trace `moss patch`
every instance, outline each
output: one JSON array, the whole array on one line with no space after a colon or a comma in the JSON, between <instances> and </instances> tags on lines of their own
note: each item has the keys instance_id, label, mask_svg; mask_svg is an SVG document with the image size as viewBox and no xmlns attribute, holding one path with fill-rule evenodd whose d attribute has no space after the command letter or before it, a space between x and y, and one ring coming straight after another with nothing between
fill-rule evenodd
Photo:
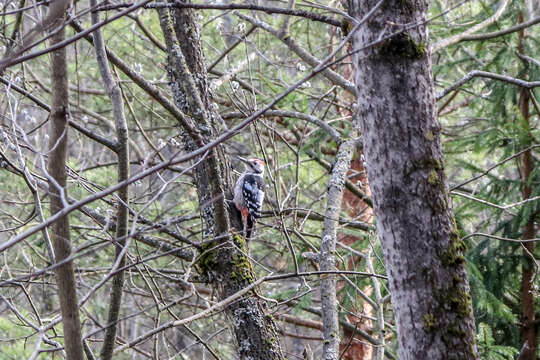
<instances>
[{"instance_id":1,"label":"moss patch","mask_svg":"<svg viewBox=\"0 0 540 360\"><path fill-rule=\"evenodd\" d=\"M424 135L427 140L431 142L435 140L435 136L433 132L429 130L425 132Z\"/></svg>"},{"instance_id":2,"label":"moss patch","mask_svg":"<svg viewBox=\"0 0 540 360\"><path fill-rule=\"evenodd\" d=\"M457 312L461 318L465 318L469 316L470 311L472 302L470 294L462 289L458 288L454 293L454 294L450 296L449 301L453 308L457 309Z\"/></svg>"},{"instance_id":3,"label":"moss patch","mask_svg":"<svg viewBox=\"0 0 540 360\"><path fill-rule=\"evenodd\" d=\"M429 173L428 178L428 183L434 186L440 184L440 180L438 175L436 171L432 169Z\"/></svg>"},{"instance_id":4,"label":"moss patch","mask_svg":"<svg viewBox=\"0 0 540 360\"><path fill-rule=\"evenodd\" d=\"M430 332L431 330L435 328L436 324L435 323L435 318L433 314L431 313L427 313L422 316L422 321L423 327L426 332Z\"/></svg>"},{"instance_id":5,"label":"moss patch","mask_svg":"<svg viewBox=\"0 0 540 360\"><path fill-rule=\"evenodd\" d=\"M217 264L216 257L216 251L210 249L214 246L214 243L210 242L202 245L201 248L201 254L195 266L196 271L201 275L209 279L209 273L215 268Z\"/></svg>"},{"instance_id":6,"label":"moss patch","mask_svg":"<svg viewBox=\"0 0 540 360\"><path fill-rule=\"evenodd\" d=\"M232 258L232 262L234 266L234 270L231 275L231 278L237 281L242 281L253 282L255 281L253 269L251 263L246 255L248 249L247 244L245 240L241 235L236 234L233 236L233 240L238 247L239 247L241 251L237 251Z\"/></svg>"},{"instance_id":7,"label":"moss patch","mask_svg":"<svg viewBox=\"0 0 540 360\"><path fill-rule=\"evenodd\" d=\"M443 165L442 161L434 157L430 156L426 156L414 161L408 166L404 167L404 177L409 177L413 173L419 170L436 170L438 171L443 170Z\"/></svg>"},{"instance_id":8,"label":"moss patch","mask_svg":"<svg viewBox=\"0 0 540 360\"><path fill-rule=\"evenodd\" d=\"M341 20L341 24L340 28L344 37L346 37L350 32L353 28L353 24L348 20L349 19L343 18L342 22Z\"/></svg>"},{"instance_id":9,"label":"moss patch","mask_svg":"<svg viewBox=\"0 0 540 360\"><path fill-rule=\"evenodd\" d=\"M448 247L444 250L440 257L441 262L445 266L453 266L465 262L465 258L464 254L467 248L465 242L460 238L458 229L454 219L450 235L450 243Z\"/></svg>"},{"instance_id":10,"label":"moss patch","mask_svg":"<svg viewBox=\"0 0 540 360\"><path fill-rule=\"evenodd\" d=\"M425 58L427 53L426 48L426 43L422 42L418 43L413 39L409 33L404 32L394 36L384 42L378 46L379 52L380 55L386 57L394 57L412 59L418 59Z\"/></svg>"}]
</instances>

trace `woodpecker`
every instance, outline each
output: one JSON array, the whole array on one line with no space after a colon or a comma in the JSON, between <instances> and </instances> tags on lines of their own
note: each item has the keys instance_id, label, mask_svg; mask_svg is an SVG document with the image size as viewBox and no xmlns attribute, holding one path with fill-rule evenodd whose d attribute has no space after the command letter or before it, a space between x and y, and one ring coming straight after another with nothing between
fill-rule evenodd
<instances>
[{"instance_id":1,"label":"woodpecker","mask_svg":"<svg viewBox=\"0 0 540 360\"><path fill-rule=\"evenodd\" d=\"M246 170L238 179L235 185L233 202L240 213L242 217L243 229L246 239L249 239L253 230L257 218L261 216L261 210L264 198L264 162L259 159L245 159L240 157L238 158L246 164Z\"/></svg>"}]
</instances>

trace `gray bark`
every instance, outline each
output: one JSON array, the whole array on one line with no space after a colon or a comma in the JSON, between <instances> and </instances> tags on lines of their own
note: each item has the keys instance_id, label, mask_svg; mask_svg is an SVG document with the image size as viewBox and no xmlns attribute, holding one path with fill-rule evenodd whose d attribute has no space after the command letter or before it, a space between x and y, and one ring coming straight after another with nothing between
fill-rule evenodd
<instances>
[{"instance_id":1,"label":"gray bark","mask_svg":"<svg viewBox=\"0 0 540 360\"><path fill-rule=\"evenodd\" d=\"M63 210L67 195L65 197L67 172L65 166L67 154L68 126L68 77L67 72L66 49L62 48L51 53L51 92L52 102L50 118L51 125L49 163L48 161L49 186L51 201L51 215ZM58 267L56 271L64 334L64 342L67 360L83 360L83 354L81 330L75 280L72 260ZM51 227L55 261L60 262L71 255L71 246L69 222L67 215L54 222ZM65 30L63 29L51 36L51 45L64 40ZM66 7L60 13L65 13ZM59 15L59 21L64 17Z\"/></svg>"},{"instance_id":2,"label":"gray bark","mask_svg":"<svg viewBox=\"0 0 540 360\"><path fill-rule=\"evenodd\" d=\"M198 193L201 214L205 221L205 236L216 239L206 244L196 266L199 273L208 280L217 291L222 300L248 287L255 282L245 239L238 235L231 236L231 224L238 229L242 229L240 218L234 211L234 206L227 207L225 197L232 183L229 172L229 161L223 150L223 146L219 145L193 170ZM213 107L197 24L192 9L159 9L160 22L167 48L169 78L176 106L194 121L200 134L200 139L195 139L186 132L184 136L184 143L187 150L193 150L210 142L225 129L224 122ZM265 316L265 302L255 296L254 290L250 290L247 295L236 301L225 309L235 335L240 359L261 360L284 359L279 342L276 327L271 316Z\"/></svg>"},{"instance_id":3,"label":"gray bark","mask_svg":"<svg viewBox=\"0 0 540 360\"><path fill-rule=\"evenodd\" d=\"M350 140L340 144L338 152L332 171L328 189L328 198L321 242L320 261L320 271L335 270L335 257L337 230L346 177L347 173L349 169L354 147L355 140ZM323 330L323 360L337 360L339 357L339 346L340 342L336 290L336 281L334 275L323 275L321 278L321 295Z\"/></svg>"},{"instance_id":4,"label":"gray bark","mask_svg":"<svg viewBox=\"0 0 540 360\"><path fill-rule=\"evenodd\" d=\"M124 113L124 108L121 90L118 83L113 78L108 63L105 46L101 29L94 31L94 46L99 70L112 105L116 134L115 150L118 160L117 181L121 182L129 178L129 141L127 124ZM102 360L111 360L116 340L117 322L119 317L123 291L124 277L124 271L120 270L114 275L111 289L107 325L101 355ZM122 269L125 265L125 253L124 249L127 240L129 220L129 187L125 186L118 191L118 200L116 219L115 263L121 257L117 267ZM99 23L99 12L93 12L91 16L93 25ZM96 6L96 0L91 0L91 5Z\"/></svg>"},{"instance_id":5,"label":"gray bark","mask_svg":"<svg viewBox=\"0 0 540 360\"><path fill-rule=\"evenodd\" d=\"M412 0L403 2L386 2L369 21L363 24L354 36L354 48L359 48L377 40L381 35L404 30L399 34L355 55L356 79L362 136L369 180L373 194L375 215L385 258L398 335L400 359L475 359L477 355L475 340L475 329L464 257L465 245L460 239L451 207L443 165L443 159L439 135L441 127L437 124L434 89L426 25L405 29L403 24L424 24L427 7L427 1ZM359 19L377 3L373 0L364 1L348 0L350 14Z\"/></svg>"}]
</instances>

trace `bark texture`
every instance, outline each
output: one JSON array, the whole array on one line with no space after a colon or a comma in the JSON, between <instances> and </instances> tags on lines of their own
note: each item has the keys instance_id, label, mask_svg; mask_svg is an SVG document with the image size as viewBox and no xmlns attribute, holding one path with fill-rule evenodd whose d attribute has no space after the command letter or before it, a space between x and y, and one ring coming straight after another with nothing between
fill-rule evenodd
<instances>
[{"instance_id":1,"label":"bark texture","mask_svg":"<svg viewBox=\"0 0 540 360\"><path fill-rule=\"evenodd\" d=\"M51 200L51 215L61 211L67 203L67 197L65 193L67 173L65 168L68 136L68 81L66 55L66 49L62 48L51 53L51 90L52 102L50 118L51 125L48 170L50 176L49 185ZM65 351L68 360L83 360L83 352L80 322L75 279L73 268L73 262L69 261L56 269L61 313L63 323ZM64 215L51 226L55 258L56 262L60 262L71 255L71 246L69 222L68 217ZM63 41L66 33L63 28L51 36L51 45Z\"/></svg>"},{"instance_id":2,"label":"bark texture","mask_svg":"<svg viewBox=\"0 0 540 360\"><path fill-rule=\"evenodd\" d=\"M378 351L377 356L384 354L384 329L381 325L378 329L380 346L373 347L371 343L362 340L353 329L343 328L343 335L340 346L341 360L356 360L373 359L373 349ZM349 323L353 324L355 328L368 332L373 328L374 322L368 317L373 317L373 313L377 310L377 317L382 316L384 303L377 301L376 305L363 300L358 307L352 306L349 310L354 314L344 314ZM373 225L373 211L372 206L350 190L346 188L343 195L342 210L348 214L350 218L359 220L367 224ZM371 199L371 194L366 171L363 161L363 150L359 145L352 159L347 179L354 184ZM339 67L340 72L347 81L354 83L354 67L351 55ZM338 234L338 241L348 246L353 246L357 241L362 241L362 237L344 231ZM337 107L340 115L346 117L351 117L353 121L358 121L358 114L348 107ZM342 90L337 92L338 96L350 103L354 103L356 99L355 94ZM373 286L367 285L362 290L368 295L372 293L375 284L379 285L379 279L372 277ZM353 270L360 259L356 256L352 256L347 264L347 270ZM352 51L352 43L347 43L346 48L347 53ZM366 318L353 315L359 312L366 314ZM348 295L342 292L343 297ZM340 292L338 283L338 293Z\"/></svg>"},{"instance_id":3,"label":"bark texture","mask_svg":"<svg viewBox=\"0 0 540 360\"><path fill-rule=\"evenodd\" d=\"M112 76L107 58L106 51L101 29L94 32L94 44L98 66L103 82L112 105L116 136L115 150L118 160L117 181L121 182L129 178L129 141L127 124L125 116L122 95L119 85ZM101 360L111 360L116 340L117 326L123 294L124 271L120 270L113 277L109 304L107 325L101 355ZM117 268L123 268L125 264L125 258L129 219L129 187L125 186L118 191L118 200L116 218L115 264ZM100 21L98 12L92 12L92 23L96 24ZM96 7L96 0L91 0L91 5Z\"/></svg>"},{"instance_id":4,"label":"bark texture","mask_svg":"<svg viewBox=\"0 0 540 360\"><path fill-rule=\"evenodd\" d=\"M320 261L320 267L321 271L331 271L335 270L335 257L337 230L343 195L345 187L345 179L350 166L352 155L354 148L354 140L349 140L340 145L333 168L328 189L328 198L321 242ZM323 360L337 360L339 357L339 348L340 342L336 290L336 278L332 275L323 275L321 278L321 295L323 330Z\"/></svg>"},{"instance_id":5,"label":"bark texture","mask_svg":"<svg viewBox=\"0 0 540 360\"><path fill-rule=\"evenodd\" d=\"M520 330L523 343L526 347L524 347L519 358L521 360L535 360L537 349L537 334L535 320L535 291L533 282L535 275L535 265L534 256L535 242L528 242L523 244L522 254L523 256L521 285L522 297L521 295L522 307L521 328ZM531 149L523 153L521 157L521 171L520 176L523 183L522 194L524 200L528 199L532 196L533 192L531 177L533 173L533 163ZM519 108L522 115L528 128L531 129L530 113L529 104L531 100L530 95L530 90L524 88L520 90L519 103ZM535 236L535 215L533 212L524 227L522 236L523 240L533 239ZM524 49L525 29L522 29L518 35L518 49L519 53L525 53ZM523 12L518 12L518 23L522 23L525 21ZM530 146L532 142L532 135L529 130L529 140L526 146ZM523 66L528 67L528 63L524 62ZM525 70L525 75L529 72Z\"/></svg>"},{"instance_id":6,"label":"bark texture","mask_svg":"<svg viewBox=\"0 0 540 360\"><path fill-rule=\"evenodd\" d=\"M205 237L215 240L204 244L196 269L216 289L220 299L225 299L252 284L255 280L248 254L247 244L242 237L231 233L231 224L238 229L242 229L240 218L234 206L226 206L226 196L231 188L232 180L229 172L230 164L222 146L217 146L194 168L195 184L197 188L201 214L205 221ZM160 23L167 48L169 80L176 106L190 118L196 126L200 136L196 139L186 131L183 137L186 150L190 151L210 142L225 129L225 124L214 107L208 81L197 23L193 11L189 9L160 9L159 13ZM284 360L279 341L277 330L272 317L265 314L265 302L256 297L253 290L247 295L227 307L225 311L235 335L240 359L261 360Z\"/></svg>"},{"instance_id":7,"label":"bark texture","mask_svg":"<svg viewBox=\"0 0 540 360\"><path fill-rule=\"evenodd\" d=\"M537 344L536 324L535 315L535 291L534 287L535 267L533 256L535 248L535 242L531 241L526 243L522 244L523 248L522 253L523 257L521 287L522 294L521 298L522 304L521 333L522 340L526 347L520 356L520 360L536 360ZM533 189L530 181L533 171L533 161L530 149L521 155L521 177L523 184L522 194L524 200L531 198ZM529 89L522 89L520 94L519 105L522 115L528 124L530 124L529 101ZM533 212L524 227L522 237L524 241L535 238L535 215Z\"/></svg>"},{"instance_id":8,"label":"bark texture","mask_svg":"<svg viewBox=\"0 0 540 360\"><path fill-rule=\"evenodd\" d=\"M355 55L359 115L361 120L362 136L370 186L373 194L375 215L385 258L397 328L400 359L476 359L475 328L464 257L465 246L460 239L450 204L444 170L435 105L434 89L426 28L424 24L427 7L427 1L412 0L403 2L387 2L354 34L354 49L359 48L377 40L383 34L402 32ZM348 0L350 14L360 20L378 1ZM405 24L421 24L417 27L404 28Z\"/></svg>"}]
</instances>

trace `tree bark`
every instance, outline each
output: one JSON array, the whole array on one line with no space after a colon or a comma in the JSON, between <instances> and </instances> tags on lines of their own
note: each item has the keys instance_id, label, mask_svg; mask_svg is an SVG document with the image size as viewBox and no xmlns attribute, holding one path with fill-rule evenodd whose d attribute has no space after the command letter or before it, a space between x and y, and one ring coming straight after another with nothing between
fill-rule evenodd
<instances>
[{"instance_id":1,"label":"tree bark","mask_svg":"<svg viewBox=\"0 0 540 360\"><path fill-rule=\"evenodd\" d=\"M521 332L522 343L526 346L519 358L521 360L536 360L537 341L535 319L535 292L533 283L535 274L535 268L534 259L531 259L531 254L534 254L535 243L533 241L522 244L522 253L523 257L522 268L521 288L522 294L521 299L522 303ZM523 152L521 159L521 172L520 174L523 185L522 192L523 200L530 199L533 189L530 182L533 169L533 164L531 150ZM529 89L521 88L518 103L520 112L530 130L530 118L529 101L530 103ZM535 215L533 212L525 225L522 236L523 240L533 239L535 235ZM518 33L518 50L521 54L525 53L524 48L525 28ZM523 12L520 11L518 15L518 23L523 23L524 19ZM524 146L531 146L530 140ZM524 62L525 67L529 64Z\"/></svg>"},{"instance_id":2,"label":"tree bark","mask_svg":"<svg viewBox=\"0 0 540 360\"><path fill-rule=\"evenodd\" d=\"M51 215L63 210L64 206L67 202L66 187L67 172L65 166L67 154L68 126L68 80L66 54L66 49L62 48L51 53L51 92L52 102L50 118L51 128L49 148L50 148L48 167L49 179L49 186L51 201ZM83 354L81 330L75 280L72 260L56 268L60 305L63 324L66 356L68 360L83 360ZM54 252L56 262L60 262L71 255L70 230L68 216L63 216L51 225ZM61 29L51 36L51 45L63 41L65 36L65 30ZM63 8L62 16L67 8ZM57 24L62 19L58 18ZM63 2L66 7L67 2Z\"/></svg>"},{"instance_id":3,"label":"tree bark","mask_svg":"<svg viewBox=\"0 0 540 360\"><path fill-rule=\"evenodd\" d=\"M400 359L476 359L475 328L464 257L465 245L460 239L451 207L443 165L443 159L439 135L441 127L437 124L433 81L425 20L427 7L426 0L384 3L370 20L361 25L353 40L355 50L375 41L383 34L402 32L355 55L358 105L367 170L374 201L374 211L385 258L397 328ZM374 0L363 1L348 0L350 14L359 19L377 4ZM421 24L417 27L404 28L405 24Z\"/></svg>"},{"instance_id":4,"label":"tree bark","mask_svg":"<svg viewBox=\"0 0 540 360\"><path fill-rule=\"evenodd\" d=\"M225 299L255 282L252 266L247 255L248 251L246 241L239 234L231 235L231 224L238 229L242 229L240 218L234 206L226 206L226 195L231 188L230 163L221 145L213 149L194 169L194 176L198 194L201 214L205 222L204 236L214 240L205 244L196 267L198 271L216 289L220 299ZM158 12L168 54L168 70L171 87L177 107L193 119L201 135L199 139L195 139L186 132L183 136L186 150L191 151L209 142L225 129L225 124L213 106L200 39L199 31L193 11L188 9L160 9ZM235 336L240 359L261 360L284 360L276 327L272 317L265 314L265 303L251 290L247 295L230 305L225 310Z\"/></svg>"},{"instance_id":5,"label":"tree bark","mask_svg":"<svg viewBox=\"0 0 540 360\"><path fill-rule=\"evenodd\" d=\"M383 357L384 353L384 324L379 323L377 327L381 345L376 347L369 343L361 340L353 329L343 328L343 335L340 346L341 360L365 360L374 358L373 353L377 351L376 358ZM355 219L371 225L373 224L373 208L356 194L346 188L343 195L342 210L348 214L351 219ZM345 314L346 319L357 328L369 332L373 327L374 323L369 317L376 311L378 319L383 315L383 304L378 302L375 306L365 301L361 301L358 305L353 305L349 310L353 313L361 312L369 316L360 318L354 314ZM372 198L363 158L363 151L359 145L352 159L347 179L365 193L367 197ZM335 70L339 69L341 74L347 81L354 82L354 68L351 55L344 60L346 63L338 65ZM362 240L360 236L355 235L345 231L338 234L338 242L350 246ZM338 106L337 110L341 116L347 116L358 122L358 115L350 108ZM348 103L355 103L356 96L345 90L336 90L337 95ZM379 279L372 277L372 285L365 286L362 290L367 294L373 291L375 287L379 288ZM357 256L351 256L347 264L347 270L353 270L359 260ZM352 43L348 43L345 48L348 53L352 50ZM341 292L343 297L347 296L345 292Z\"/></svg>"},{"instance_id":6,"label":"tree bark","mask_svg":"<svg viewBox=\"0 0 540 360\"><path fill-rule=\"evenodd\" d=\"M108 63L105 46L101 29L94 31L94 44L98 66L103 82L112 105L116 134L115 152L118 160L117 181L121 182L129 178L129 142L127 122L124 113L124 105L120 87L113 77ZM101 355L101 360L111 360L116 340L117 326L123 294L124 276L124 271L120 270L113 277L110 296L107 325ZM129 220L129 187L125 186L118 191L118 200L116 218L115 261L116 267L122 269L125 265L125 255L127 243ZM98 12L91 12L92 23L96 25L100 21ZM91 6L96 6L96 0L91 0Z\"/></svg>"},{"instance_id":7,"label":"tree bark","mask_svg":"<svg viewBox=\"0 0 540 360\"><path fill-rule=\"evenodd\" d=\"M328 188L328 198L321 241L320 260L319 258L321 271L336 270L335 265L335 257L337 230L343 195L345 187L345 179L350 166L355 140L349 140L340 144L338 152L333 168ZM340 354L339 349L340 340L339 331L336 289L336 281L334 275L323 275L321 278L321 297L323 328L323 360L337 360Z\"/></svg>"}]
</instances>

